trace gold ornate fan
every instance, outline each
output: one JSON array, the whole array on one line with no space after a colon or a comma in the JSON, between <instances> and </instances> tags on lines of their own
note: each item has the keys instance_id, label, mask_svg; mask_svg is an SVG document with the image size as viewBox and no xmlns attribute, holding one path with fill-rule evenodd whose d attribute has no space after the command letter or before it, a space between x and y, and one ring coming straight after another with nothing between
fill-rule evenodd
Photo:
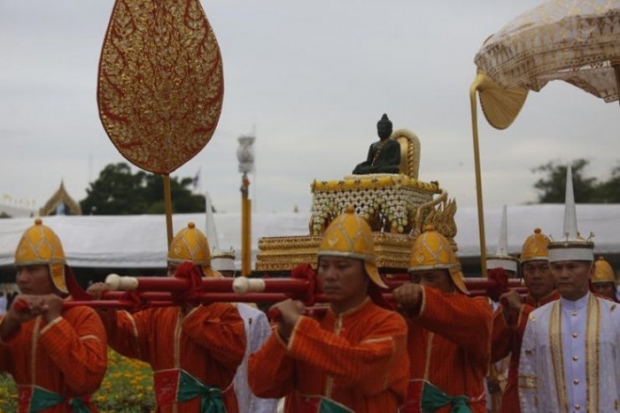
<instances>
[{"instance_id":1,"label":"gold ornate fan","mask_svg":"<svg viewBox=\"0 0 620 413\"><path fill-rule=\"evenodd\" d=\"M101 121L110 139L122 155L131 163L141 168L164 176L165 198L169 243L172 237L170 186L169 174L200 152L212 137L220 117L223 98L223 71L219 46L199 0L177 0L173 1L151 0L116 0L105 38L100 60L97 97Z\"/></svg>"}]
</instances>

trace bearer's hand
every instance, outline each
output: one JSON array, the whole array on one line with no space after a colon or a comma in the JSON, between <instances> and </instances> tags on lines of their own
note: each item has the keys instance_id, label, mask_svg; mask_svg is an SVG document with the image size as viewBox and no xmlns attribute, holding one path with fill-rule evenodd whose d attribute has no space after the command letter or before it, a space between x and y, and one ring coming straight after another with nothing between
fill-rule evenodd
<instances>
[{"instance_id":1,"label":"bearer's hand","mask_svg":"<svg viewBox=\"0 0 620 413\"><path fill-rule=\"evenodd\" d=\"M5 317L5 321L15 325L28 321L40 315L48 322L60 316L62 309L62 298L55 294L49 294L45 295L20 295L16 296L10 308Z\"/></svg>"},{"instance_id":2,"label":"bearer's hand","mask_svg":"<svg viewBox=\"0 0 620 413\"><path fill-rule=\"evenodd\" d=\"M50 294L45 296L45 305L47 308L42 315L44 320L49 323L56 319L60 317L62 312L63 300L60 296L54 294Z\"/></svg>"},{"instance_id":3,"label":"bearer's hand","mask_svg":"<svg viewBox=\"0 0 620 413\"><path fill-rule=\"evenodd\" d=\"M513 290L509 290L509 291L505 293L500 296L500 302L502 305L504 315L508 316L512 313L519 313L523 305L521 301L520 294Z\"/></svg>"},{"instance_id":4,"label":"bearer's hand","mask_svg":"<svg viewBox=\"0 0 620 413\"><path fill-rule=\"evenodd\" d=\"M416 283L406 283L397 288L393 292L393 296L397 303L399 307L405 310L411 310L415 308L421 298L422 288L420 284Z\"/></svg>"},{"instance_id":5,"label":"bearer's hand","mask_svg":"<svg viewBox=\"0 0 620 413\"><path fill-rule=\"evenodd\" d=\"M104 293L110 291L110 289L108 285L102 282L96 282L98 283L93 283L86 291L88 294L92 295L95 300L100 300L103 294Z\"/></svg>"},{"instance_id":6,"label":"bearer's hand","mask_svg":"<svg viewBox=\"0 0 620 413\"><path fill-rule=\"evenodd\" d=\"M278 332L283 340L288 340L296 323L305 312L305 307L303 303L297 300L288 299L279 303L278 303L271 307L272 309L276 308L281 312L281 316L278 322Z\"/></svg>"}]
</instances>

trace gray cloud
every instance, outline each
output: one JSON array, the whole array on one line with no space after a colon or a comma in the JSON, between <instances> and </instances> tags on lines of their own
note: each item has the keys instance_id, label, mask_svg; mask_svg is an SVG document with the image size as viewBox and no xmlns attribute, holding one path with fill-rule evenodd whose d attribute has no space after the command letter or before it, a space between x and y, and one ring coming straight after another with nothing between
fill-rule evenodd
<instances>
[{"instance_id":1,"label":"gray cloud","mask_svg":"<svg viewBox=\"0 0 620 413\"><path fill-rule=\"evenodd\" d=\"M306 211L311 205L310 183L315 179L339 179L365 158L368 145L376 138L376 121L386 111L397 128L408 128L417 133L422 142L421 180L437 180L462 205L475 205L475 187L468 89L475 75L474 55L486 37L540 1L500 2L494 0L425 2L405 1L335 1L216 0L202 3L218 39L224 61L225 91L223 111L216 133L205 149L172 175L192 176L201 169L203 191L208 189L219 210L238 211L240 179L236 161L237 136L256 130L256 168L252 191L260 211L291 211L295 205ZM77 199L83 198L88 184L106 164L124 160L109 141L97 116L96 81L99 54L113 5L112 0L65 0L61 2L5 0L0 8L0 46L3 68L0 72L0 161L4 172L0 178L0 192L45 202L63 178L70 193ZM485 205L521 204L535 199L533 167L551 160L568 161L582 156L593 161L591 173L602 176L618 163L615 150L620 122L617 104L606 104L567 84L552 82L539 93L532 93L517 121L506 131L493 130L479 114Z\"/></svg>"}]
</instances>

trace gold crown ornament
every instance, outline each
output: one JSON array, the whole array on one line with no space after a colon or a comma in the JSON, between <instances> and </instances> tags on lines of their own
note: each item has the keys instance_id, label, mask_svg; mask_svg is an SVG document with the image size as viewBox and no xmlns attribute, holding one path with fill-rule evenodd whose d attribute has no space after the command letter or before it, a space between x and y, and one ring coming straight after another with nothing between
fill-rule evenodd
<instances>
[{"instance_id":1,"label":"gold crown ornament","mask_svg":"<svg viewBox=\"0 0 620 413\"><path fill-rule=\"evenodd\" d=\"M616 278L612 267L603 257L599 257L595 262L594 274L591 278L591 283L604 283L609 282L616 283Z\"/></svg>"},{"instance_id":2,"label":"gold crown ornament","mask_svg":"<svg viewBox=\"0 0 620 413\"><path fill-rule=\"evenodd\" d=\"M383 288L388 288L386 284L382 281L375 263L375 256L374 243L370 227L364 219L354 213L354 209L351 205L345 208L345 212L334 219L327 228L318 249L317 256L336 256L363 260L366 271L373 283Z\"/></svg>"},{"instance_id":3,"label":"gold crown ornament","mask_svg":"<svg viewBox=\"0 0 620 413\"><path fill-rule=\"evenodd\" d=\"M52 281L55 287L63 294L68 294L68 291L65 278L65 268L66 260L62 245L58 237L51 228L43 224L41 218L36 218L34 224L24 232L20 240L15 253L15 266L48 265Z\"/></svg>"},{"instance_id":4,"label":"gold crown ornament","mask_svg":"<svg viewBox=\"0 0 620 413\"><path fill-rule=\"evenodd\" d=\"M224 251L214 248L211 257L211 266L213 270L220 271L235 271L235 263L234 265L235 255L234 251L231 246L230 251Z\"/></svg>"},{"instance_id":5,"label":"gold crown ornament","mask_svg":"<svg viewBox=\"0 0 620 413\"><path fill-rule=\"evenodd\" d=\"M549 261L549 256L548 247L550 240L547 236L543 234L541 228L536 228L533 234L527 237L522 247L520 258L521 264L531 261L540 260Z\"/></svg>"},{"instance_id":6,"label":"gold crown ornament","mask_svg":"<svg viewBox=\"0 0 620 413\"><path fill-rule=\"evenodd\" d=\"M571 166L569 165L567 169L565 201L564 227L563 238L557 241L551 241L548 246L550 262L569 261L593 261L594 257L593 253L594 243L581 237L577 228L577 221L573 187Z\"/></svg>"},{"instance_id":7,"label":"gold crown ornament","mask_svg":"<svg viewBox=\"0 0 620 413\"><path fill-rule=\"evenodd\" d=\"M220 277L221 275L214 271L211 267L211 259L210 250L206 236L200 230L196 228L194 222L189 222L186 228L184 228L177 233L170 244L167 261L177 263L190 262L201 266L206 277Z\"/></svg>"},{"instance_id":8,"label":"gold crown ornament","mask_svg":"<svg viewBox=\"0 0 620 413\"><path fill-rule=\"evenodd\" d=\"M511 271L516 274L518 271L518 259L508 254L508 245L507 222L507 208L504 204L500 232L497 249L495 255L489 255L487 258L487 269L502 268L507 271Z\"/></svg>"},{"instance_id":9,"label":"gold crown ornament","mask_svg":"<svg viewBox=\"0 0 620 413\"><path fill-rule=\"evenodd\" d=\"M409 272L428 270L443 269L447 269L453 282L462 293L469 294L466 288L458 259L448 240L442 235L431 225L424 226L424 232L418 236L413 244L410 262Z\"/></svg>"}]
</instances>

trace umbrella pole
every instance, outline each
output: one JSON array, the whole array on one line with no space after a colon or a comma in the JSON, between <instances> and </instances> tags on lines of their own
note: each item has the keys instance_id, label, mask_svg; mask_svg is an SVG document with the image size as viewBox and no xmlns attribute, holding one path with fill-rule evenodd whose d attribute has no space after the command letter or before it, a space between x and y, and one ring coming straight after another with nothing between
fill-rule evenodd
<instances>
[{"instance_id":1,"label":"umbrella pole","mask_svg":"<svg viewBox=\"0 0 620 413\"><path fill-rule=\"evenodd\" d=\"M616 90L619 98L618 101L620 105L620 57L619 59L611 61L611 64L614 70L616 82Z\"/></svg>"},{"instance_id":2,"label":"umbrella pole","mask_svg":"<svg viewBox=\"0 0 620 413\"><path fill-rule=\"evenodd\" d=\"M164 198L166 218L167 240L167 244L169 248L172 241L173 236L172 234L173 230L172 223L172 215L171 192L171 188L170 177L167 173L163 175L164 194Z\"/></svg>"},{"instance_id":3,"label":"umbrella pole","mask_svg":"<svg viewBox=\"0 0 620 413\"><path fill-rule=\"evenodd\" d=\"M477 118L477 112L476 93L483 80L483 76L479 74L474 81L470 88L470 99L472 123L475 169L478 219L479 227L481 277L487 276L486 261L486 250L485 231L483 205L480 159Z\"/></svg>"}]
</instances>

